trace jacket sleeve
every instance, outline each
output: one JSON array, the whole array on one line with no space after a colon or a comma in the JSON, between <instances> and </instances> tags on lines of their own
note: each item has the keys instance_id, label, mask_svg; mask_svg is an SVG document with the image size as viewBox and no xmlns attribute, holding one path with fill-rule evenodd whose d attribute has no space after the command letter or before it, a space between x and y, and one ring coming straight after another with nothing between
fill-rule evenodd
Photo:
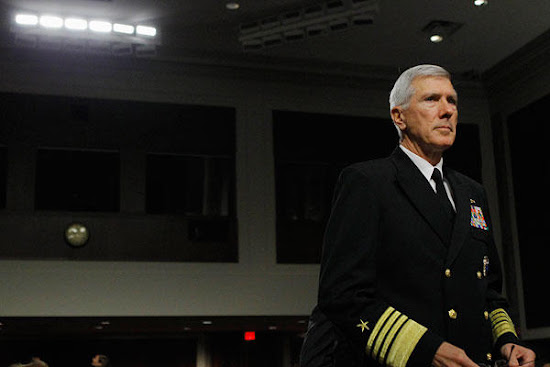
<instances>
[{"instance_id":1,"label":"jacket sleeve","mask_svg":"<svg viewBox=\"0 0 550 367\"><path fill-rule=\"evenodd\" d=\"M381 210L377 194L376 185L391 184L382 182L374 183L361 171L351 166L343 171L336 186L331 216L326 229L321 266L318 306L356 351L367 354L367 358L371 358L383 365L402 367L408 365L431 365L434 356L443 339L392 306L377 297L376 281L376 252L379 244L378 229Z\"/></svg>"}]
</instances>

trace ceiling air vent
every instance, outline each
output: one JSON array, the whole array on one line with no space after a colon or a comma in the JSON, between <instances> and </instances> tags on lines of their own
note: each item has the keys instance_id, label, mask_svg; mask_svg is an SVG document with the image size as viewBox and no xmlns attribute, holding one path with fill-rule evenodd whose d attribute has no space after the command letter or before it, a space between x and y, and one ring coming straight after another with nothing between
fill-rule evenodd
<instances>
[{"instance_id":1,"label":"ceiling air vent","mask_svg":"<svg viewBox=\"0 0 550 367\"><path fill-rule=\"evenodd\" d=\"M343 31L355 26L372 25L378 10L378 0L329 0L325 2L303 8L296 9L255 21L245 23L240 26L239 40L243 46L243 50L257 50L267 47L313 38L333 32Z\"/></svg>"}]
</instances>

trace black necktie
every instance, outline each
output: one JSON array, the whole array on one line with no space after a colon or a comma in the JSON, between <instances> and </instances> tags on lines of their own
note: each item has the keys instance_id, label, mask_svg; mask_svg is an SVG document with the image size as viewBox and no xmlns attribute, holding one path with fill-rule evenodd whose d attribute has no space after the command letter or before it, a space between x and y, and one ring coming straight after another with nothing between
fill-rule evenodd
<instances>
[{"instance_id":1,"label":"black necktie","mask_svg":"<svg viewBox=\"0 0 550 367\"><path fill-rule=\"evenodd\" d=\"M445 189L440 171L435 167L433 171L432 178L436 184L436 193L438 198L441 203L451 219L454 218L455 213L451 203Z\"/></svg>"}]
</instances>

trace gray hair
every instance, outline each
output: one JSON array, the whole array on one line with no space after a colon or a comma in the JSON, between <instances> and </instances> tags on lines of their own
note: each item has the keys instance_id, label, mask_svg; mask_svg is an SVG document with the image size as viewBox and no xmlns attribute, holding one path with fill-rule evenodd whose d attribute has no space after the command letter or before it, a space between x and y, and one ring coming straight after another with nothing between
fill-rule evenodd
<instances>
[{"instance_id":1,"label":"gray hair","mask_svg":"<svg viewBox=\"0 0 550 367\"><path fill-rule=\"evenodd\" d=\"M390 113L395 107L400 106L405 109L409 108L410 101L415 92L415 90L412 84L415 78L423 76L444 77L451 80L451 74L446 70L440 66L427 64L423 64L412 67L406 70L399 76L394 85L389 97ZM402 131L396 126L400 139L402 139Z\"/></svg>"}]
</instances>

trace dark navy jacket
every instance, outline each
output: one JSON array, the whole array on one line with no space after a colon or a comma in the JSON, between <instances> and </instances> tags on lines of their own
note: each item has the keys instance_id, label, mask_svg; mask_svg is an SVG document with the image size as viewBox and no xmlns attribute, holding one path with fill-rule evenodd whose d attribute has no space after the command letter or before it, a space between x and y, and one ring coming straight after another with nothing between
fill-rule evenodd
<instances>
[{"instance_id":1,"label":"dark navy jacket","mask_svg":"<svg viewBox=\"0 0 550 367\"><path fill-rule=\"evenodd\" d=\"M456 171L444 167L445 178L449 181L457 211L453 221L445 213L428 181L401 149L397 148L389 158L354 164L344 169L336 186L332 211L325 234L320 276L318 304L311 316L309 329L302 351L301 367L336 366L430 366L437 349L444 340L464 349L469 357L477 363L486 363L498 347L506 342L517 342L513 324L507 312L507 303L501 295L502 280L499 257L495 246L486 195L481 185Z\"/></svg>"}]
</instances>

